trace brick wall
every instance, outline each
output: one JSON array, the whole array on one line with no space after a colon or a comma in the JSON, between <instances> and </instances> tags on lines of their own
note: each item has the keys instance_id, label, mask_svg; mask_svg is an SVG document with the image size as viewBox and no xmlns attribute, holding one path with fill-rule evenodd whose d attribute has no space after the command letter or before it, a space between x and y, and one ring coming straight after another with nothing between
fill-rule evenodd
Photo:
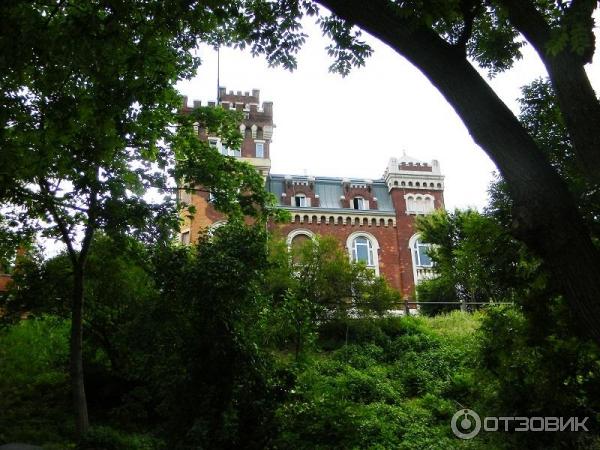
<instances>
[{"instance_id":1,"label":"brick wall","mask_svg":"<svg viewBox=\"0 0 600 450\"><path fill-rule=\"evenodd\" d=\"M224 215L214 209L212 205L208 201L209 196L207 192L195 192L191 197L191 204L195 209L195 213L190 218L190 214L183 213L184 222L181 227L181 232L190 231L190 242L196 242L198 237L199 233L209 227L216 222L224 219Z\"/></svg>"},{"instance_id":2,"label":"brick wall","mask_svg":"<svg viewBox=\"0 0 600 450\"><path fill-rule=\"evenodd\" d=\"M294 201L294 197L298 194L303 194L306 198L310 198L310 207L320 207L320 199L316 195L314 188L314 182L299 183L292 180L284 180L284 189L285 197L282 197L282 203L289 206L295 206Z\"/></svg>"},{"instance_id":3,"label":"brick wall","mask_svg":"<svg viewBox=\"0 0 600 450\"><path fill-rule=\"evenodd\" d=\"M396 227L390 226L354 225L343 225L324 223L289 223L285 224L270 224L270 230L284 238L292 231L298 229L305 229L322 236L332 236L339 242L343 249L346 249L346 242L350 234L358 231L368 233L374 236L380 247L378 253L380 275L384 277L392 287L404 294L401 276L401 262L398 258L398 243ZM412 281L412 271L411 273L411 283Z\"/></svg>"},{"instance_id":4,"label":"brick wall","mask_svg":"<svg viewBox=\"0 0 600 450\"><path fill-rule=\"evenodd\" d=\"M353 208L353 199L356 197L361 197L368 201L370 210L378 210L377 203L370 187L361 187L353 186L349 183L345 183L344 188L344 193L345 199L341 201L341 206L344 208Z\"/></svg>"}]
</instances>

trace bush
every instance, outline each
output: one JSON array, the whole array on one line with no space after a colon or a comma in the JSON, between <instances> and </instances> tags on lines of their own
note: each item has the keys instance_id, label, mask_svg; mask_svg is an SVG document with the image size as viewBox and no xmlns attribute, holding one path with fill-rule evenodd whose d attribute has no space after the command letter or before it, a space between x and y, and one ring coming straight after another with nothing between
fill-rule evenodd
<instances>
[{"instance_id":1,"label":"bush","mask_svg":"<svg viewBox=\"0 0 600 450\"><path fill-rule=\"evenodd\" d=\"M68 345L69 325L67 321L51 316L44 316L38 319L23 320L5 329L0 335L0 413L0 442L23 441L41 444L61 442L71 433L70 399L68 381Z\"/></svg>"},{"instance_id":2,"label":"bush","mask_svg":"<svg viewBox=\"0 0 600 450\"><path fill-rule=\"evenodd\" d=\"M517 308L501 307L490 309L484 319L478 336L480 341L479 355L476 375L479 388L476 393L478 412L496 416L577 417L590 417L586 424L590 431L586 433L509 433L492 437L503 440L512 448L597 448L599 427L597 412L600 408L600 351L595 343L586 338L578 337L561 298L547 300L543 307L547 309L546 320L537 324Z\"/></svg>"},{"instance_id":3,"label":"bush","mask_svg":"<svg viewBox=\"0 0 600 450\"><path fill-rule=\"evenodd\" d=\"M422 319L415 317L387 317L385 318L366 318L339 320L323 323L319 329L319 338L321 346L325 349L331 350L338 348L347 343L371 343L386 348L389 346L391 341L396 337L408 334L420 334L429 332Z\"/></svg>"},{"instance_id":4,"label":"bush","mask_svg":"<svg viewBox=\"0 0 600 450\"><path fill-rule=\"evenodd\" d=\"M109 427L92 427L84 436L76 450L161 450L166 448L163 442L149 436L134 434L127 434Z\"/></svg>"},{"instance_id":5,"label":"bush","mask_svg":"<svg viewBox=\"0 0 600 450\"><path fill-rule=\"evenodd\" d=\"M315 356L310 363L299 369L297 382L289 398L276 412L280 432L275 440L275 448L321 449L336 448L414 449L419 448L463 448L466 444L453 437L450 428L450 419L458 407L456 399L463 401L471 395L473 357L475 349L471 333L477 320L456 315L445 319L436 319L434 326L445 333L433 330L431 319L415 317L374 319L358 319L328 323L321 327L321 338L333 351ZM467 331L460 331L462 321L470 325ZM349 344L343 345L347 334Z\"/></svg>"}]
</instances>

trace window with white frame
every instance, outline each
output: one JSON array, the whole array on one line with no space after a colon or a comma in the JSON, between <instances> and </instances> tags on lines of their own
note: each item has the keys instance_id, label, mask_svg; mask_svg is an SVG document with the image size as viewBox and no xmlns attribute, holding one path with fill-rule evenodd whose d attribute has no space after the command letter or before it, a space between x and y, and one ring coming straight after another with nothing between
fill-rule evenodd
<instances>
[{"instance_id":1,"label":"window with white frame","mask_svg":"<svg viewBox=\"0 0 600 450\"><path fill-rule=\"evenodd\" d=\"M221 154L225 156L229 156L240 157L241 153L240 149L231 149L222 143L219 138L209 138L208 141L209 145L217 150Z\"/></svg>"},{"instance_id":2,"label":"window with white frame","mask_svg":"<svg viewBox=\"0 0 600 450\"><path fill-rule=\"evenodd\" d=\"M353 208L356 210L361 210L365 209L364 206L364 199L361 197L354 197L353 200Z\"/></svg>"},{"instance_id":3,"label":"window with white frame","mask_svg":"<svg viewBox=\"0 0 600 450\"><path fill-rule=\"evenodd\" d=\"M212 237L217 229L223 226L227 223L225 220L220 220L215 222L208 227L207 233L209 237Z\"/></svg>"},{"instance_id":4,"label":"window with white frame","mask_svg":"<svg viewBox=\"0 0 600 450\"><path fill-rule=\"evenodd\" d=\"M350 258L354 262L363 262L366 266L374 271L376 275L379 275L379 264L378 255L379 245L375 237L368 233L360 232L353 233L347 238L346 245Z\"/></svg>"},{"instance_id":5,"label":"window with white frame","mask_svg":"<svg viewBox=\"0 0 600 450\"><path fill-rule=\"evenodd\" d=\"M308 206L308 204L307 200L308 200L304 194L296 194L294 198L296 208L297 207L304 207Z\"/></svg>"},{"instance_id":6,"label":"window with white frame","mask_svg":"<svg viewBox=\"0 0 600 450\"><path fill-rule=\"evenodd\" d=\"M359 236L353 240L352 249L352 257L354 262L364 262L368 266L374 266L373 249L372 244L369 239L363 236Z\"/></svg>"},{"instance_id":7,"label":"window with white frame","mask_svg":"<svg viewBox=\"0 0 600 450\"><path fill-rule=\"evenodd\" d=\"M316 238L313 232L307 229L298 229L291 231L288 235L286 240L288 248L289 249L296 247L302 246L307 240L313 240Z\"/></svg>"},{"instance_id":8,"label":"window with white frame","mask_svg":"<svg viewBox=\"0 0 600 450\"><path fill-rule=\"evenodd\" d=\"M419 194L408 194L405 196L406 204L406 212L410 214L426 214L434 211L434 197L428 194L423 195Z\"/></svg>"},{"instance_id":9,"label":"window with white frame","mask_svg":"<svg viewBox=\"0 0 600 450\"><path fill-rule=\"evenodd\" d=\"M414 240L413 249L414 260L417 267L432 267L433 263L428 253L431 247L431 245L427 243L424 243L418 238Z\"/></svg>"},{"instance_id":10,"label":"window with white frame","mask_svg":"<svg viewBox=\"0 0 600 450\"><path fill-rule=\"evenodd\" d=\"M257 158L264 158L264 143L262 142L256 142L255 145L255 154Z\"/></svg>"}]
</instances>

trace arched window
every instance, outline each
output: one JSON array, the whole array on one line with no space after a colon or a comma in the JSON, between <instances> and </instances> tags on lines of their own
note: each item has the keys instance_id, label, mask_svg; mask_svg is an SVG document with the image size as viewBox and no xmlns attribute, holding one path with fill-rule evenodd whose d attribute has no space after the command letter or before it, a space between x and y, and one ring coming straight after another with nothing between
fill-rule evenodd
<instances>
[{"instance_id":1,"label":"arched window","mask_svg":"<svg viewBox=\"0 0 600 450\"><path fill-rule=\"evenodd\" d=\"M379 246L375 237L367 233L361 232L355 232L350 235L347 240L347 247L350 257L353 262L362 262L369 268L375 271L376 274L379 275L378 252Z\"/></svg>"},{"instance_id":2,"label":"arched window","mask_svg":"<svg viewBox=\"0 0 600 450\"><path fill-rule=\"evenodd\" d=\"M432 267L433 263L428 253L429 249L431 248L431 244L426 243L422 242L418 235L414 235L410 240L410 244L411 252L413 256L413 260L415 267Z\"/></svg>"},{"instance_id":3,"label":"arched window","mask_svg":"<svg viewBox=\"0 0 600 450\"><path fill-rule=\"evenodd\" d=\"M208 236L212 237L217 229L223 226L227 223L225 220L220 220L215 222L209 226L207 232Z\"/></svg>"},{"instance_id":4,"label":"arched window","mask_svg":"<svg viewBox=\"0 0 600 450\"><path fill-rule=\"evenodd\" d=\"M406 203L406 212L409 214L426 214L434 211L434 197L428 194L423 195L425 196L418 195L415 197L410 194L405 195Z\"/></svg>"},{"instance_id":5,"label":"arched window","mask_svg":"<svg viewBox=\"0 0 600 450\"><path fill-rule=\"evenodd\" d=\"M287 237L286 241L288 249L289 250L301 248L308 240L315 240L315 234L311 231L307 229L297 229L290 232Z\"/></svg>"},{"instance_id":6,"label":"arched window","mask_svg":"<svg viewBox=\"0 0 600 450\"><path fill-rule=\"evenodd\" d=\"M368 266L373 266L373 247L370 241L364 236L360 236L353 240L352 249L352 257L353 261L358 262L364 262Z\"/></svg>"}]
</instances>

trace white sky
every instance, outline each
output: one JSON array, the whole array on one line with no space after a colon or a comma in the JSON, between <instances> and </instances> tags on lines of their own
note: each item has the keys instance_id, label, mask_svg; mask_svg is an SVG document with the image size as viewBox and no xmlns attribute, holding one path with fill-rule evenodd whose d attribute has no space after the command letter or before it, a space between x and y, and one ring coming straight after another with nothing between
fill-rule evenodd
<instances>
[{"instance_id":1,"label":"white sky","mask_svg":"<svg viewBox=\"0 0 600 450\"><path fill-rule=\"evenodd\" d=\"M390 48L368 35L363 35L375 51L363 67L354 69L347 78L327 72L331 61L324 49L328 42L312 22L306 22L305 31L310 36L298 57L298 69L291 73L281 68L269 68L263 57L252 58L249 52L223 48L221 52L220 84L230 90L250 91L253 87L261 90L261 101L273 101L275 129L271 147L272 173L354 177L376 179L381 177L390 157L402 155L402 151L421 160L439 159L445 179L446 208L483 207L487 200L487 191L495 166L481 149L474 143L458 116L438 92L420 72ZM531 47L525 47L523 60L517 62L514 68L490 81L493 88L514 112L519 112L516 98L520 96L520 87L545 74L545 69ZM195 79L179 83L181 94L203 102L216 99L217 73L216 52L207 46L198 50L203 62ZM588 67L588 73L597 91L600 87L600 64L596 63Z\"/></svg>"}]
</instances>

